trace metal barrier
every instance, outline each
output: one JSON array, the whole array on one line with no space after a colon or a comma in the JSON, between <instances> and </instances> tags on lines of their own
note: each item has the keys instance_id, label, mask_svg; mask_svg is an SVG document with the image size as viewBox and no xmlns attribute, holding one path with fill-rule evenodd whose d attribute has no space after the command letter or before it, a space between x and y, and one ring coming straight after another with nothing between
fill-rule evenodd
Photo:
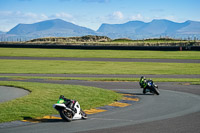
<instances>
[{"instance_id":1,"label":"metal barrier","mask_svg":"<svg viewBox=\"0 0 200 133\"><path fill-rule=\"evenodd\" d=\"M52 49L56 48L57 49L91 49L108 50L147 50L164 51L196 51L200 51L200 46L167 46L97 46L79 45L64 45L46 44L13 44L0 44L0 47L18 48L48 48Z\"/></svg>"}]
</instances>

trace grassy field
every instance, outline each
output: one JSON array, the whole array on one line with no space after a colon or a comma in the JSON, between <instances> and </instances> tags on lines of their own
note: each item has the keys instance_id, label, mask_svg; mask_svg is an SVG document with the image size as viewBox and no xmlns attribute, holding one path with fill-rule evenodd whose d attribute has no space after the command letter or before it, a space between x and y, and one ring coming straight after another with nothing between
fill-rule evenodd
<instances>
[{"instance_id":1,"label":"grassy field","mask_svg":"<svg viewBox=\"0 0 200 133\"><path fill-rule=\"evenodd\" d=\"M0 122L16 120L21 120L25 117L33 117L31 118L58 113L51 106L57 101L58 97L62 94L69 98L78 100L80 103L83 109L87 109L105 105L121 98L121 96L114 92L93 87L89 87L66 85L34 83L0 81L0 85L14 86L27 89L31 91L29 95L19 98L4 103L0 103ZM67 61L45 60L8 60L0 59L0 73L49 73L58 74L62 73L77 74L139 74L143 75L148 74L182 74L180 75L189 74L200 74L200 63L168 63L134 62L113 62L91 61ZM104 50L78 50L56 49L36 49L14 48L0 48L0 56L16 56L39 57L64 57L87 58L143 58L166 59L200 59L200 51L136 51ZM138 79L131 78L81 78L79 77L75 78L67 77L63 78L59 77L49 77L48 80L67 80L76 79L80 80L101 81L138 81ZM187 79L183 78L177 79L156 79L155 77L154 81L159 82L192 82L199 85L199 79ZM15 77L10 75L9 78L31 78L21 76ZM39 78L46 79L46 77L31 77L34 78Z\"/></svg>"},{"instance_id":2,"label":"grassy field","mask_svg":"<svg viewBox=\"0 0 200 133\"><path fill-rule=\"evenodd\" d=\"M11 86L13 86L26 89L32 92L28 95L8 102L0 103L0 122L3 122L17 120L23 120L25 116L26 117L34 118L40 116L48 115L53 114L57 114L57 111L51 106L57 102L58 98L61 94L70 99L74 99L78 101L83 109L88 109L97 107L109 104L110 103L120 99L122 96L119 94L112 91L93 87L89 87L70 85L51 84L37 83L18 82L0 81L0 85Z\"/></svg>"},{"instance_id":3,"label":"grassy field","mask_svg":"<svg viewBox=\"0 0 200 133\"><path fill-rule=\"evenodd\" d=\"M200 52L198 51L147 51L123 50L80 50L56 49L39 49L33 48L35 49L25 48L0 48L0 56L18 56L37 57L66 57L85 58L144 58L163 59L200 59Z\"/></svg>"},{"instance_id":4,"label":"grassy field","mask_svg":"<svg viewBox=\"0 0 200 133\"><path fill-rule=\"evenodd\" d=\"M166 63L134 62L115 62L87 61L59 61L51 60L53 61L45 60L0 60L0 73L43 73L64 74L200 74L200 64L198 63Z\"/></svg>"}]
</instances>

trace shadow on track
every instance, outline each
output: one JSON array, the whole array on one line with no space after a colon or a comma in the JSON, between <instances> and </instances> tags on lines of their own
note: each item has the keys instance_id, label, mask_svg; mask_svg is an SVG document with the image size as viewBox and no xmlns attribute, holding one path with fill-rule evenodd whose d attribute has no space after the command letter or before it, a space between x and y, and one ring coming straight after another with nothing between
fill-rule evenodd
<instances>
[{"instance_id":1,"label":"shadow on track","mask_svg":"<svg viewBox=\"0 0 200 133\"><path fill-rule=\"evenodd\" d=\"M24 120L22 121L27 122L35 123L48 122L46 123L51 122L63 122L65 121L60 118L61 117L49 116L45 116L41 118L39 117L35 118L24 116L23 115Z\"/></svg>"},{"instance_id":2,"label":"shadow on track","mask_svg":"<svg viewBox=\"0 0 200 133\"><path fill-rule=\"evenodd\" d=\"M133 95L156 95L151 93L146 94L140 93L130 93Z\"/></svg>"}]
</instances>

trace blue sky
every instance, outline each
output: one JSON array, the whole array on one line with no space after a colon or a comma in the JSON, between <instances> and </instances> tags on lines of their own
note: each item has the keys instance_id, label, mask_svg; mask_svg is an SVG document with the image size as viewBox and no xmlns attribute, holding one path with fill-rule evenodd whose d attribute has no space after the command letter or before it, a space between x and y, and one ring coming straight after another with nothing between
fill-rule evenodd
<instances>
[{"instance_id":1,"label":"blue sky","mask_svg":"<svg viewBox=\"0 0 200 133\"><path fill-rule=\"evenodd\" d=\"M9 30L18 24L21 23L29 24L45 20L59 18L69 22L96 30L99 28L102 23L119 24L124 23L130 21L138 20L146 22L150 22L154 19L166 19L171 20L177 22L183 22L187 20L200 21L200 0L0 0L0 31L7 31Z\"/></svg>"}]
</instances>

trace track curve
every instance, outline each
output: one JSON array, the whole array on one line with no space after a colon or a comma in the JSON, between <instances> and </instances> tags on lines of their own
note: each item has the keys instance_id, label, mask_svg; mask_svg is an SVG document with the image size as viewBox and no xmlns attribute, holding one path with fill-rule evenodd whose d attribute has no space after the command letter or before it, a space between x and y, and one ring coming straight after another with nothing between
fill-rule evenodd
<instances>
[{"instance_id":1,"label":"track curve","mask_svg":"<svg viewBox=\"0 0 200 133\"><path fill-rule=\"evenodd\" d=\"M0 131L2 133L10 133L14 132L19 133L30 133L41 132L45 133L64 132L80 132L84 133L89 132L94 133L107 132L111 133L132 132L143 133L147 132L152 133L174 133L200 132L200 95L200 90L199 85L185 85L178 83L167 82L161 83L163 82L158 83L159 88L161 88L161 96L143 95L141 89L138 89L139 87L138 83L134 82L95 82L75 80L58 81L54 81L38 79L27 79L23 82L36 82L47 83L72 84L88 86L93 86L102 88L106 89L117 90L123 92L131 93L137 95L140 99L140 101L133 105L128 107L116 109L115 111L110 111L97 114L90 115L88 120L84 121L74 121L70 123L62 122L51 122L26 125L27 126L21 126L6 128L1 128ZM4 80L8 81L13 80L8 78L0 78L0 80ZM199 78L198 74L195 78Z\"/></svg>"},{"instance_id":2,"label":"track curve","mask_svg":"<svg viewBox=\"0 0 200 133\"><path fill-rule=\"evenodd\" d=\"M0 103L3 102L5 102L16 98L24 96L29 94L29 91L19 88L13 87L4 86L0 86Z\"/></svg>"},{"instance_id":3,"label":"track curve","mask_svg":"<svg viewBox=\"0 0 200 133\"><path fill-rule=\"evenodd\" d=\"M174 83L163 83L165 84L159 83L158 85L162 88L160 96L146 95L142 95L142 90L138 89L139 88L138 83L134 82L100 82L78 81L62 81L63 84L75 84L93 86L109 89L121 91L121 92L132 93L140 97L141 100L135 105L124 108L117 109L114 111L110 111L98 114L90 115L88 120L84 121L74 121L70 123L62 122L43 123L27 125L27 126L12 127L8 129L0 129L2 133L7 132L5 133L13 132L13 131L22 133L33 132L46 132L50 133L57 132L63 132L64 128L68 132L83 132L81 131L90 132L106 131L112 129L116 132L115 128L121 127L121 128L129 126L142 125L143 123L147 123L159 121L165 121L165 119L169 119L179 117L183 118L185 114L186 115L200 111L200 98L198 95L194 95L189 93L166 90L171 88L171 86L176 86ZM184 88L189 86L181 85L177 84L177 88L178 87ZM59 83L59 81L47 81L53 83ZM41 82L45 82L43 79ZM38 80L34 82L39 82ZM170 123L167 124L170 125Z\"/></svg>"}]
</instances>

